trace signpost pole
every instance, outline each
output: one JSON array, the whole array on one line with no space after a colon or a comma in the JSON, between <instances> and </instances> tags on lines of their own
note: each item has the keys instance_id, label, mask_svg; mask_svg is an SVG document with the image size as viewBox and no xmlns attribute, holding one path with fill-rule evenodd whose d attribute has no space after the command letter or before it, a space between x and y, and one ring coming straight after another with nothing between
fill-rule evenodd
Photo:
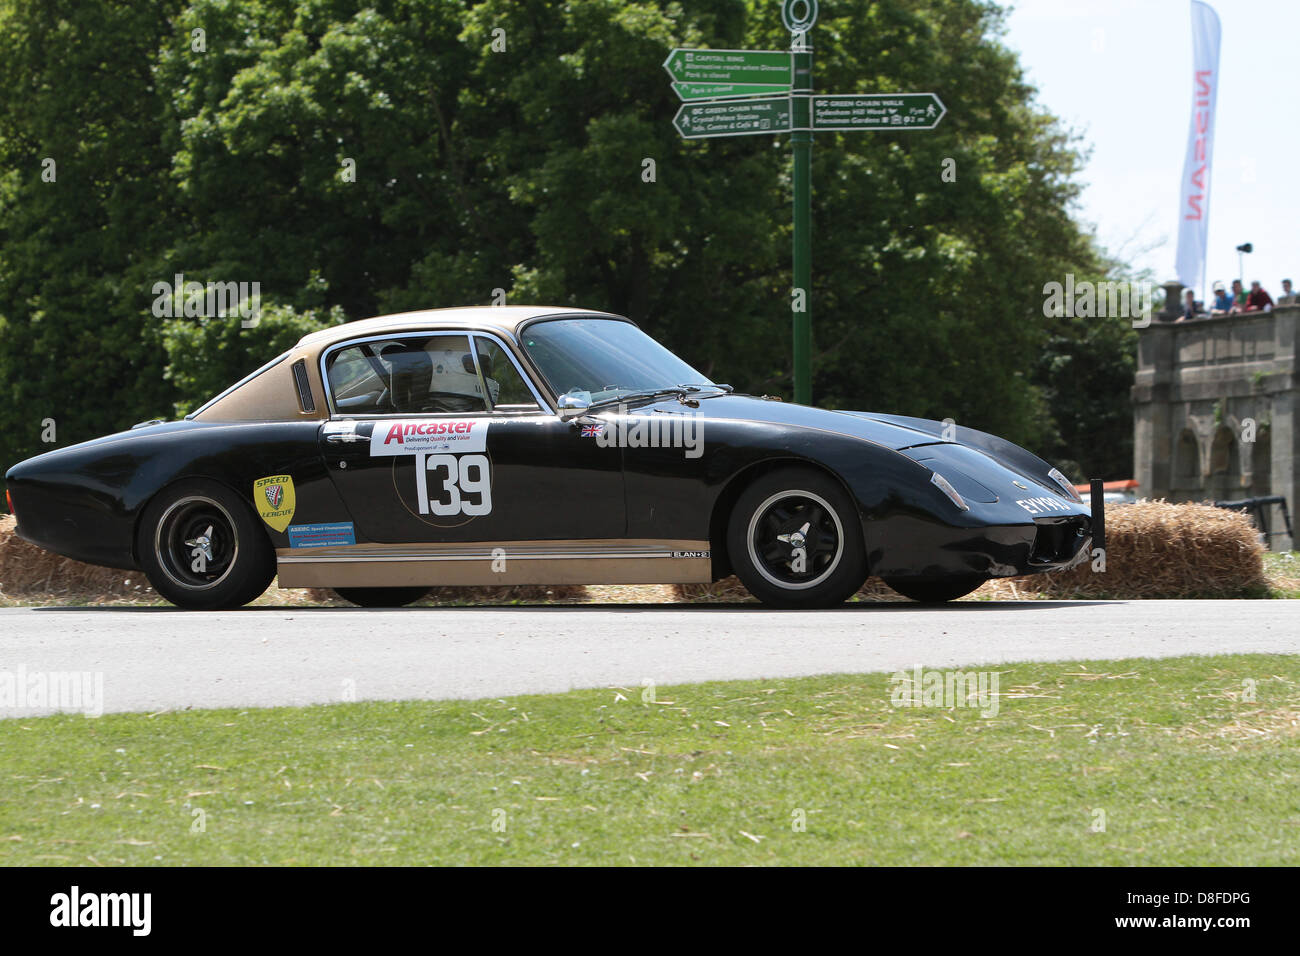
<instances>
[{"instance_id":1,"label":"signpost pole","mask_svg":"<svg viewBox=\"0 0 1300 956\"><path fill-rule=\"evenodd\" d=\"M793 401L800 404L812 404L811 332L811 157L813 136L811 129L812 51L807 42L806 33L795 33L794 80L792 95L793 203L793 276L794 290L792 294L793 344Z\"/></svg>"}]
</instances>

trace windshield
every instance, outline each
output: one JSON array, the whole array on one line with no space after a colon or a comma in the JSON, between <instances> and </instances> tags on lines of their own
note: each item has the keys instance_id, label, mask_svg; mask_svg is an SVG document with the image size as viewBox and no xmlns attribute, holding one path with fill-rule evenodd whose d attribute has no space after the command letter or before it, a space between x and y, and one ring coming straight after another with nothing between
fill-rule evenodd
<instances>
[{"instance_id":1,"label":"windshield","mask_svg":"<svg viewBox=\"0 0 1300 956\"><path fill-rule=\"evenodd\" d=\"M611 400L635 393L643 393L685 385L712 386L708 379L630 323L618 320L581 318L542 321L528 326L521 337L523 347L557 395L588 391L592 403Z\"/></svg>"}]
</instances>

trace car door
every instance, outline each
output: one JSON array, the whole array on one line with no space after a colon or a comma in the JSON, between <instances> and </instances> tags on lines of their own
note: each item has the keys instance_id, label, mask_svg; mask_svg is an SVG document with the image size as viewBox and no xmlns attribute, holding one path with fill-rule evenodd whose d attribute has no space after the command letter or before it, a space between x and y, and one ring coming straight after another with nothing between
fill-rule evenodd
<instances>
[{"instance_id":1,"label":"car door","mask_svg":"<svg viewBox=\"0 0 1300 956\"><path fill-rule=\"evenodd\" d=\"M326 467L355 524L355 541L392 545L519 542L621 538L626 529L621 450L589 440L581 423L560 421L500 338L487 332L432 330L348 341L327 350L322 357L322 376L328 384L331 418L321 426L320 445Z\"/></svg>"}]
</instances>

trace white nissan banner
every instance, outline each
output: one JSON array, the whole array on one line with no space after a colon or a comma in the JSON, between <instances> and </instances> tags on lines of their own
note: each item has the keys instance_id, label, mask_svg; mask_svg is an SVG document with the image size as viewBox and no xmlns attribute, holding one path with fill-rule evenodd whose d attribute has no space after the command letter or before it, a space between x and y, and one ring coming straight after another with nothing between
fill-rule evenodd
<instances>
[{"instance_id":1,"label":"white nissan banner","mask_svg":"<svg viewBox=\"0 0 1300 956\"><path fill-rule=\"evenodd\" d=\"M1193 105L1184 167L1180 184L1179 227L1176 270L1178 278L1183 286L1200 292L1204 277L1208 224L1210 178L1216 110L1215 105L1219 82L1220 23L1215 11L1206 3L1193 0L1191 10L1194 59L1193 66Z\"/></svg>"}]
</instances>

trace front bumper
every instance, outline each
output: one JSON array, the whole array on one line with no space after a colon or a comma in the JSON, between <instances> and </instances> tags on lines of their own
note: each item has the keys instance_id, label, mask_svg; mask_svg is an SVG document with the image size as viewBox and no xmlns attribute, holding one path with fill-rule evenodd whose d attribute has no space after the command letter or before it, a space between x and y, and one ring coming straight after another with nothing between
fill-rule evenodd
<instances>
[{"instance_id":1,"label":"front bumper","mask_svg":"<svg viewBox=\"0 0 1300 956\"><path fill-rule=\"evenodd\" d=\"M1008 577L1067 569L1088 558L1092 539L1092 519L1086 514L1038 516L1028 522L955 527L922 516L900 515L864 522L871 575L931 579L976 575L989 578Z\"/></svg>"}]
</instances>

